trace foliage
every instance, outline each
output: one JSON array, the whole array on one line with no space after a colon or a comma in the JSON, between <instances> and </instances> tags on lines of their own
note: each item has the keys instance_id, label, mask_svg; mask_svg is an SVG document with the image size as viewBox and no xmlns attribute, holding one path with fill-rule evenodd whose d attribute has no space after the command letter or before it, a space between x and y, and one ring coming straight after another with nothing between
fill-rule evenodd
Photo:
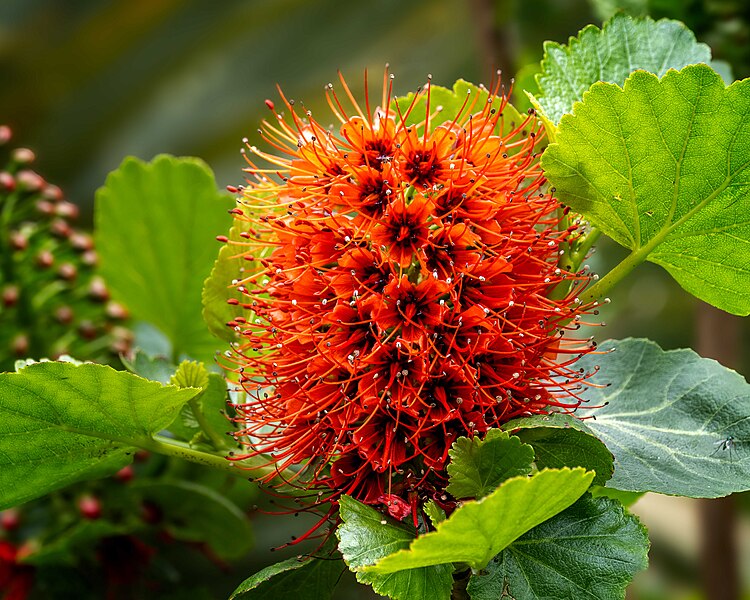
<instances>
[{"instance_id":1,"label":"foliage","mask_svg":"<svg viewBox=\"0 0 750 600\"><path fill-rule=\"evenodd\" d=\"M655 22L649 18L634 20L622 14L617 14L600 29L592 25L585 28L565 46L552 42L546 42L544 46L545 56L541 63L542 71L535 77L541 94L535 100L542 117L556 125L563 115L572 112L574 103L580 100L584 92L597 82L606 82L622 85L630 74L636 70L644 70L661 77L670 69L679 69L687 65L711 62L711 51L707 45L697 43L694 34L680 22L667 20Z\"/></svg>"},{"instance_id":2,"label":"foliage","mask_svg":"<svg viewBox=\"0 0 750 600\"><path fill-rule=\"evenodd\" d=\"M551 145L541 162L564 202L588 217L592 224L633 252L620 269L627 270L646 259L661 265L690 293L730 313L746 315L750 312L748 257L750 253L748 219L739 206L750 182L750 153L749 136L750 82L738 82L726 89L719 76L707 66L691 66L658 79L654 74L635 72L625 83L624 88L602 83L595 84L570 116L561 121L556 144Z\"/></svg>"},{"instance_id":3,"label":"foliage","mask_svg":"<svg viewBox=\"0 0 750 600\"><path fill-rule=\"evenodd\" d=\"M237 588L228 599L259 600L271 597L276 593L278 598L283 598L292 591L298 600L327 600L331 598L342 571L346 568L341 560L337 560L332 556L309 557L297 556L265 568L243 582Z\"/></svg>"},{"instance_id":4,"label":"foliage","mask_svg":"<svg viewBox=\"0 0 750 600\"><path fill-rule=\"evenodd\" d=\"M494 558L484 571L472 576L467 587L471 600L494 600L506 593L515 598L584 597L599 599L622 598L626 587L635 573L647 567L648 533L635 517L629 514L615 501L585 495L569 508L525 534Z\"/></svg>"},{"instance_id":5,"label":"foliage","mask_svg":"<svg viewBox=\"0 0 750 600\"><path fill-rule=\"evenodd\" d=\"M750 412L750 385L738 374L687 349L665 352L649 340L628 340L604 342L599 349L608 353L596 359L601 371L591 379L593 384L600 383L606 387L590 387L585 394L594 405L605 404L599 409L584 409L580 416L597 416L587 422L592 432L603 441L615 456L615 474L606 484L616 489L636 492L651 491L680 496L712 498L750 489L750 458L747 446L741 442L750 438L750 431L747 416ZM591 365L591 358L584 358L583 366Z\"/></svg>"},{"instance_id":6,"label":"foliage","mask_svg":"<svg viewBox=\"0 0 750 600\"><path fill-rule=\"evenodd\" d=\"M485 406L480 407L503 428L478 427L473 419L460 436L452 428L441 459L432 456L438 427L424 425L422 445L398 439L404 453L419 449L424 488L396 478L397 489L365 500L307 492L306 480L362 476L356 451L347 456L354 474L332 468L346 442L334 439L327 454L290 468L275 441L287 433L272 422L248 433L235 428L246 394L213 370L214 355L245 335L252 353L253 335L225 327L254 317L251 304L227 303L227 289L269 258L271 245L244 254L249 208L227 214L236 205L217 189L211 171L201 161L161 155L149 163L127 158L97 193L96 239L107 284L138 320L167 337L170 356L152 356L139 348L122 359L130 373L94 363L28 361L15 373L0 373L0 507L45 511L43 495L64 507L39 545L23 554L12 511L4 512L0 572L28 582L29 570L77 566L76 554L95 556L106 575L124 547L140 570L151 563L152 548L139 537L157 523L160 535L199 547L220 561L244 558L255 538L246 513L254 488L234 486L247 477L278 481L298 511L321 511L328 538L311 556L288 559L259 571L236 588L231 598L330 598L345 567L377 593L399 600L577 597L622 599L630 579L647 565L648 536L626 507L645 491L707 499L750 489L750 386L737 374L688 350L665 351L649 340L609 341L566 362L567 337L586 313L594 313L607 292L646 260L661 265L692 295L732 313L750 315L750 232L746 198L750 157L750 88L746 80L725 86L708 49L682 23L616 16L601 28L587 27L566 46L549 43L537 72L535 105L551 139L540 162L551 187L566 207L554 222L554 235L564 237L554 286L546 279L548 316L538 326L555 336L553 347L531 342L559 380L548 400L577 409L502 420ZM486 104L491 94L460 79L452 89L430 85L428 93L398 97L388 108L407 115L404 128L432 129L434 111L449 122ZM574 298L567 282L587 277L580 266L600 234L608 236L631 252L623 261ZM535 136L541 124L502 104L503 119L486 132L467 119L460 135L494 137L522 127ZM287 417L301 447L319 443L310 424L352 407L349 398L330 415L293 404ZM288 387L304 391L308 404L319 400L305 381L278 381L257 391L258 401L272 407L288 402ZM339 376L289 354L306 380ZM488 341L478 304L466 351ZM143 450L168 457L149 467L130 464ZM362 437L369 418L341 429L342 436ZM374 446L394 444L396 427L372 436ZM248 387L268 374L238 370L237 379ZM478 362L471 369L500 378L500 366ZM269 457L251 451L261 435L268 441ZM559 314L560 290L571 295L569 313ZM509 394L523 388L513 375L503 380ZM539 186L541 172L530 171L520 182ZM389 462L371 470L375 477L395 467ZM185 461L201 465L200 475L184 470ZM462 406L466 421L484 413ZM461 321L441 334L458 338ZM83 493L67 485L91 480ZM299 342L305 331L284 332ZM522 415L534 412L531 394ZM403 365L392 378L410 376ZM519 160L510 147L503 159ZM430 200L428 185L419 202ZM390 406L391 396L375 397Z\"/></svg>"},{"instance_id":7,"label":"foliage","mask_svg":"<svg viewBox=\"0 0 750 600\"><path fill-rule=\"evenodd\" d=\"M199 159L179 159L163 155L148 163L132 158L126 159L120 167L109 175L105 184L97 193L96 238L102 262L101 269L114 294L129 306L134 318L147 321L161 330L171 342L175 358L187 357L211 361L218 344L206 330L201 314L201 289L215 259L216 249L205 241L225 232L232 218L226 212L233 206L226 196L217 192L212 171Z\"/></svg>"},{"instance_id":8,"label":"foliage","mask_svg":"<svg viewBox=\"0 0 750 600\"><path fill-rule=\"evenodd\" d=\"M17 373L0 373L0 410L3 426L0 432L0 508L7 508L47 493L73 482L114 473L129 463L137 447L147 445L154 435L169 424L179 410L198 390L190 388L182 390L172 387L166 387L102 365L44 362L27 366Z\"/></svg>"},{"instance_id":9,"label":"foliage","mask_svg":"<svg viewBox=\"0 0 750 600\"><path fill-rule=\"evenodd\" d=\"M457 499L468 498L484 498L505 480L515 476L526 475L531 472L534 458L534 451L531 446L525 445L516 437L511 437L497 429L491 429L483 440L477 437L472 439L461 437L455 441L449 453L452 461L447 468L450 480L445 490Z\"/></svg>"}]
</instances>

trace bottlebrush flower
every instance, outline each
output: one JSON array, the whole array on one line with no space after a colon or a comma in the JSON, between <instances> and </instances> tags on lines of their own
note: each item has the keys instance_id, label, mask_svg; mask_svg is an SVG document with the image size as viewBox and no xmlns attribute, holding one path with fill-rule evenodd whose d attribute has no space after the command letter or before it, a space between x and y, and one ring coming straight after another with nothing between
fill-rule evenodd
<instances>
[{"instance_id":1,"label":"bottlebrush flower","mask_svg":"<svg viewBox=\"0 0 750 600\"><path fill-rule=\"evenodd\" d=\"M476 436L517 417L557 410L573 411L580 402L574 392L585 376L571 365L591 346L566 335L587 308L576 297L587 278L558 268L559 247L577 233L560 226L561 205L545 188L535 149L538 128L532 116L511 128L502 123L507 100L497 84L489 93L468 95L457 117L436 125L440 112L431 105L429 84L403 113L392 97L392 78L386 73L380 105L373 110L367 94L361 107L341 78L347 107L329 83L326 93L330 109L341 124L338 133L324 127L307 112L301 116L282 94L286 117L267 101L274 119L263 124L262 135L272 152L250 147L248 186L242 188L235 215L244 225L237 251L259 266L253 274L239 274L235 284L242 298L229 300L250 310L253 318L238 318L228 324L240 333L242 341L233 345L232 361L248 400L237 406L238 439L250 449L235 460L266 454L280 470L296 468L295 483L319 492L320 501L334 501L343 493L370 504L384 503L395 516L404 517L429 497L444 505L448 450L459 435ZM557 299L551 292L567 284L570 290ZM426 96L426 110L417 116L420 97Z\"/></svg>"}]
</instances>

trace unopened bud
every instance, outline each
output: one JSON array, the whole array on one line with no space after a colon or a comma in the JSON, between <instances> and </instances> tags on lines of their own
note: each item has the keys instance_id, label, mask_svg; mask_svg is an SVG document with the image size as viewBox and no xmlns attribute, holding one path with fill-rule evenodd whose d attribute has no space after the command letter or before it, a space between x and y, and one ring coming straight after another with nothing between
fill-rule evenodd
<instances>
[{"instance_id":1,"label":"unopened bud","mask_svg":"<svg viewBox=\"0 0 750 600\"><path fill-rule=\"evenodd\" d=\"M79 208L75 204L65 201L67 202L60 202L56 207L56 211L58 216L68 219L76 219L79 214Z\"/></svg>"},{"instance_id":2,"label":"unopened bud","mask_svg":"<svg viewBox=\"0 0 750 600\"><path fill-rule=\"evenodd\" d=\"M74 232L70 237L70 242L73 247L77 250L82 251L87 251L93 249L93 241L90 235L84 233L78 232Z\"/></svg>"},{"instance_id":3,"label":"unopened bud","mask_svg":"<svg viewBox=\"0 0 750 600\"><path fill-rule=\"evenodd\" d=\"M95 325L90 321L86 320L81 322L78 327L79 334L85 339L91 340L97 337L97 329Z\"/></svg>"},{"instance_id":4,"label":"unopened bud","mask_svg":"<svg viewBox=\"0 0 750 600\"><path fill-rule=\"evenodd\" d=\"M12 137L12 130L6 125L0 125L0 145L6 144Z\"/></svg>"},{"instance_id":5,"label":"unopened bud","mask_svg":"<svg viewBox=\"0 0 750 600\"><path fill-rule=\"evenodd\" d=\"M54 314L55 318L59 323L63 324L67 324L71 323L74 317L73 309L69 306L62 306L57 308Z\"/></svg>"},{"instance_id":6,"label":"unopened bud","mask_svg":"<svg viewBox=\"0 0 750 600\"><path fill-rule=\"evenodd\" d=\"M11 284L3 288L2 293L2 300L5 307L10 307L14 306L17 302L20 294L18 286Z\"/></svg>"},{"instance_id":7,"label":"unopened bud","mask_svg":"<svg viewBox=\"0 0 750 600\"><path fill-rule=\"evenodd\" d=\"M15 250L25 250L28 245L28 240L26 236L20 232L15 231L10 234L10 239L11 247Z\"/></svg>"},{"instance_id":8,"label":"unopened bud","mask_svg":"<svg viewBox=\"0 0 750 600\"><path fill-rule=\"evenodd\" d=\"M111 301L107 303L105 310L106 314L111 318L117 320L124 320L129 316L128 312L124 306L114 301Z\"/></svg>"},{"instance_id":9,"label":"unopened bud","mask_svg":"<svg viewBox=\"0 0 750 600\"><path fill-rule=\"evenodd\" d=\"M16 509L7 509L9 510L0 511L0 527L6 531L9 532L16 530L20 524L20 512Z\"/></svg>"},{"instance_id":10,"label":"unopened bud","mask_svg":"<svg viewBox=\"0 0 750 600\"><path fill-rule=\"evenodd\" d=\"M12 192L16 186L16 182L14 177L9 173L4 171L0 173L0 191L8 192Z\"/></svg>"},{"instance_id":11,"label":"unopened bud","mask_svg":"<svg viewBox=\"0 0 750 600\"><path fill-rule=\"evenodd\" d=\"M26 356L29 351L30 343L28 338L25 334L21 333L15 336L11 343L11 349L14 354L18 357Z\"/></svg>"},{"instance_id":12,"label":"unopened bud","mask_svg":"<svg viewBox=\"0 0 750 600\"><path fill-rule=\"evenodd\" d=\"M109 293L105 284L103 280L99 277L94 277L91 281L89 288L89 295L92 299L100 301L105 301L109 299Z\"/></svg>"},{"instance_id":13,"label":"unopened bud","mask_svg":"<svg viewBox=\"0 0 750 600\"><path fill-rule=\"evenodd\" d=\"M134 478L135 474L134 470L132 465L127 465L121 469L116 473L114 477L121 482L126 483L130 481Z\"/></svg>"},{"instance_id":14,"label":"unopened bud","mask_svg":"<svg viewBox=\"0 0 750 600\"><path fill-rule=\"evenodd\" d=\"M69 237L72 233L72 229L68 223L64 219L60 218L54 220L50 228L52 233L58 237L63 238Z\"/></svg>"},{"instance_id":15,"label":"unopened bud","mask_svg":"<svg viewBox=\"0 0 750 600\"><path fill-rule=\"evenodd\" d=\"M93 249L91 250L85 251L81 257L81 262L85 265L89 266L93 266L97 264L98 258L97 254Z\"/></svg>"},{"instance_id":16,"label":"unopened bud","mask_svg":"<svg viewBox=\"0 0 750 600\"><path fill-rule=\"evenodd\" d=\"M39 175L33 171L29 170L22 170L17 173L16 178L17 187L25 191L36 192L44 188L46 184L45 180Z\"/></svg>"},{"instance_id":17,"label":"unopened bud","mask_svg":"<svg viewBox=\"0 0 750 600\"><path fill-rule=\"evenodd\" d=\"M67 281L71 281L75 279L77 275L77 270L75 265L71 263L63 263L58 269L57 273L59 277Z\"/></svg>"},{"instance_id":18,"label":"unopened bud","mask_svg":"<svg viewBox=\"0 0 750 600\"><path fill-rule=\"evenodd\" d=\"M51 267L54 262L54 257L51 252L47 250L43 250L37 254L36 258L36 262L39 267L45 269Z\"/></svg>"},{"instance_id":19,"label":"unopened bud","mask_svg":"<svg viewBox=\"0 0 750 600\"><path fill-rule=\"evenodd\" d=\"M93 520L98 520L102 515L102 507L99 499L91 495L83 495L78 502L78 508L81 515L84 519Z\"/></svg>"},{"instance_id":20,"label":"unopened bud","mask_svg":"<svg viewBox=\"0 0 750 600\"><path fill-rule=\"evenodd\" d=\"M47 184L42 192L44 197L55 202L59 202L64 198L63 193L61 189L57 186L53 184Z\"/></svg>"},{"instance_id":21,"label":"unopened bud","mask_svg":"<svg viewBox=\"0 0 750 600\"><path fill-rule=\"evenodd\" d=\"M13 161L19 164L29 164L35 161L36 157L34 152L27 148L17 148L11 153L11 157Z\"/></svg>"},{"instance_id":22,"label":"unopened bud","mask_svg":"<svg viewBox=\"0 0 750 600\"><path fill-rule=\"evenodd\" d=\"M54 205L48 200L41 199L35 203L35 207L38 212L43 215L48 216L52 215L54 212Z\"/></svg>"}]
</instances>

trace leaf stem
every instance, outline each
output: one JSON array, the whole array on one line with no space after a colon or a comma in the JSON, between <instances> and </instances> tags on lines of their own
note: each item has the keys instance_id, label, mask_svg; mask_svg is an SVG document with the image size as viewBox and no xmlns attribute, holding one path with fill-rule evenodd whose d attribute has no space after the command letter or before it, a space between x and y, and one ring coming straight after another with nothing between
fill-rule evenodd
<instances>
[{"instance_id":1,"label":"leaf stem","mask_svg":"<svg viewBox=\"0 0 750 600\"><path fill-rule=\"evenodd\" d=\"M584 303L600 298L609 292L612 288L629 274L640 264L645 261L652 248L653 244L649 244L632 252L602 278L586 290L581 299Z\"/></svg>"},{"instance_id":2,"label":"leaf stem","mask_svg":"<svg viewBox=\"0 0 750 600\"><path fill-rule=\"evenodd\" d=\"M261 456L240 461L232 461L220 454L205 452L191 447L185 443L162 436L158 435L151 438L144 438L133 443L139 447L152 452L198 464L229 473L247 480L248 469L252 471L252 479L260 479L276 473L279 483L284 482L297 474L292 471L287 470L280 472L271 464L267 458ZM279 493L291 496L298 496L312 493L307 490L288 485L278 489ZM274 479L270 484L278 483Z\"/></svg>"}]
</instances>

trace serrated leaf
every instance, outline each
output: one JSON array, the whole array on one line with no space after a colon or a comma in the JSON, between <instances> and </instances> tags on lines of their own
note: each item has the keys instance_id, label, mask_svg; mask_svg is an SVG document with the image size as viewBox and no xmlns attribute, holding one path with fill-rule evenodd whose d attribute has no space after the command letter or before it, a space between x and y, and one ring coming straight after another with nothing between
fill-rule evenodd
<instances>
[{"instance_id":1,"label":"serrated leaf","mask_svg":"<svg viewBox=\"0 0 750 600\"><path fill-rule=\"evenodd\" d=\"M159 155L150 164L130 157L108 176L105 185L96 193L96 246L101 259L101 270L113 294L127 305L135 318L149 322L160 329L171 340L175 356L185 355L202 360L212 360L218 344L206 329L201 316L201 295L203 283L210 271L218 249L215 237L226 232L232 220L226 211L234 206L228 196L218 191L211 170L199 159Z\"/></svg>"},{"instance_id":2,"label":"serrated leaf","mask_svg":"<svg viewBox=\"0 0 750 600\"><path fill-rule=\"evenodd\" d=\"M464 118L471 114L482 111L488 100L490 94L486 88L477 86L460 78L454 83L453 90L434 85L430 85L430 111L431 115L439 108L437 115L431 118L430 123L431 128L444 123L449 123L458 117ZM416 93L412 92L395 100L401 115L406 117L406 125L415 125L425 121L427 109L427 95L423 91L415 101L414 98ZM506 134L524 122L527 117L522 115L508 102L502 109L502 117L499 122L499 134ZM499 111L500 100L496 98L494 102Z\"/></svg>"},{"instance_id":3,"label":"serrated leaf","mask_svg":"<svg viewBox=\"0 0 750 600\"><path fill-rule=\"evenodd\" d=\"M453 565L441 565L410 569L388 574L381 574L362 571L366 566L371 565L381 558L407 547L415 538L415 531L409 526L395 521L372 508L361 503L347 496L343 496L339 502L340 515L342 522L336 532L340 541L339 550L350 569L355 572L358 581L371 585L376 592L396 600L449 600L453 583Z\"/></svg>"},{"instance_id":4,"label":"serrated leaf","mask_svg":"<svg viewBox=\"0 0 750 600\"><path fill-rule=\"evenodd\" d=\"M265 568L243 582L235 590L229 599L256 600L293 598L297 600L326 600L331 598L342 573L346 567L342 560L336 560L334 556L324 556L320 558L314 557L294 557Z\"/></svg>"},{"instance_id":5,"label":"serrated leaf","mask_svg":"<svg viewBox=\"0 0 750 600\"><path fill-rule=\"evenodd\" d=\"M600 353L583 357L576 365L588 370L598 366L601 370L590 379L596 386L587 387L583 394L592 405L608 404L600 409L582 409L579 415L591 417L586 424L607 446L615 457L615 472L607 486L626 491L651 491L674 495L712 498L750 489L750 386L741 376L710 359L702 358L690 349L664 351L650 340L629 339L620 341L608 341L600 345Z\"/></svg>"},{"instance_id":6,"label":"serrated leaf","mask_svg":"<svg viewBox=\"0 0 750 600\"><path fill-rule=\"evenodd\" d=\"M158 505L164 517L161 526L175 538L183 541L207 543L217 556L226 559L235 559L244 555L253 546L253 534L249 519L236 505L212 489L202 485L186 481L167 481L141 480L131 483L131 489L145 499Z\"/></svg>"},{"instance_id":7,"label":"serrated leaf","mask_svg":"<svg viewBox=\"0 0 750 600\"><path fill-rule=\"evenodd\" d=\"M559 123L562 116L572 110L574 103L581 100L585 91L595 83L600 81L622 85L633 71L640 69L662 76L670 69L680 69L688 65L699 63L711 63L711 52L709 46L697 42L693 33L683 24L678 21L663 19L656 22L649 18L632 18L623 14L617 14L600 29L590 24L582 30L576 38L571 37L568 46L549 41L544 44L544 57L541 64L543 70L535 77L541 93L533 100L543 117L555 124Z\"/></svg>"},{"instance_id":8,"label":"serrated leaf","mask_svg":"<svg viewBox=\"0 0 750 600\"><path fill-rule=\"evenodd\" d=\"M530 446L522 444L520 440L498 429L489 429L484 439L460 437L454 442L449 452L451 460L447 468L450 481L445 490L458 499L469 498L482 498L491 492L506 479L521 475L528 475L531 471L535 453Z\"/></svg>"},{"instance_id":9,"label":"serrated leaf","mask_svg":"<svg viewBox=\"0 0 750 600\"><path fill-rule=\"evenodd\" d=\"M171 384L181 388L186 387L207 388L209 380L209 374L204 364L196 361L185 360L180 363L170 381Z\"/></svg>"},{"instance_id":10,"label":"serrated leaf","mask_svg":"<svg viewBox=\"0 0 750 600\"><path fill-rule=\"evenodd\" d=\"M129 463L137 445L168 425L183 405L199 391L194 389L179 389L143 379L102 365L46 362L31 365L16 373L0 373L0 509L16 505L77 481L110 475Z\"/></svg>"},{"instance_id":11,"label":"serrated leaf","mask_svg":"<svg viewBox=\"0 0 750 600\"><path fill-rule=\"evenodd\" d=\"M566 414L557 413L546 415L537 415L508 422L503 426L505 430L513 432L521 441L532 446L535 454L535 461L538 468L582 467L596 473L593 484L602 486L613 474L613 456L607 448L582 421Z\"/></svg>"},{"instance_id":12,"label":"serrated leaf","mask_svg":"<svg viewBox=\"0 0 750 600\"><path fill-rule=\"evenodd\" d=\"M445 510L440 507L434 500L429 500L423 505L423 510L430 520L430 522L433 527L435 526L446 518L446 514Z\"/></svg>"},{"instance_id":13,"label":"serrated leaf","mask_svg":"<svg viewBox=\"0 0 750 600\"><path fill-rule=\"evenodd\" d=\"M468 501L454 511L449 518L437 525L436 530L419 537L411 543L407 550L401 550L380 560L374 565L365 569L370 572L382 574L421 567L457 562L466 563L474 569L483 569L493 557L525 532L571 505L587 490L595 474L580 468L566 469L543 470L530 477L517 477L506 481L491 494L478 501Z\"/></svg>"},{"instance_id":14,"label":"serrated leaf","mask_svg":"<svg viewBox=\"0 0 750 600\"><path fill-rule=\"evenodd\" d=\"M654 75L637 71L626 81L624 89L608 84L595 84L572 114L562 119L556 143L549 146L542 159L542 166L561 200L588 218L596 227L633 252L626 260L631 268L646 259L662 266L690 293L730 313L745 315L750 313L750 214L746 198L750 184L750 79L726 87L712 69L702 64L670 72L660 80Z\"/></svg>"},{"instance_id":15,"label":"serrated leaf","mask_svg":"<svg viewBox=\"0 0 750 600\"><path fill-rule=\"evenodd\" d=\"M471 600L495 600L505 596L527 600L547 598L588 598L594 600L624 599L626 587L636 572L646 568L649 544L646 530L635 517L625 512L619 503L605 498L594 499L587 494L567 509L531 530L512 544L490 562L484 572L471 577L467 589Z\"/></svg>"}]
</instances>

